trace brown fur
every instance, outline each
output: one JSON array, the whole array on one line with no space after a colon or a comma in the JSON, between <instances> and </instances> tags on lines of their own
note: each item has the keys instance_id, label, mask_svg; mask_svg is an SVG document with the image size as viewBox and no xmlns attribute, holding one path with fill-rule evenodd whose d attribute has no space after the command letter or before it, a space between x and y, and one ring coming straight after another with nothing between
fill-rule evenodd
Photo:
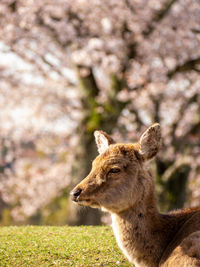
<instances>
[{"instance_id":1,"label":"brown fur","mask_svg":"<svg viewBox=\"0 0 200 267\"><path fill-rule=\"evenodd\" d=\"M157 209L154 188L154 181L151 173L145 165L145 161L152 158L156 154L159 149L161 141L160 127L158 124L154 124L144 133L136 144L115 144L111 137L101 131L96 131L95 134L97 144L100 155L93 161L91 173L79 184L74 189L71 193L72 199L76 202L81 205L101 208L111 213L113 223L112 226L119 246L129 261L140 267L145 266L149 267L164 266L200 266L200 208L183 210L178 211L167 214L160 214Z\"/></svg>"}]
</instances>

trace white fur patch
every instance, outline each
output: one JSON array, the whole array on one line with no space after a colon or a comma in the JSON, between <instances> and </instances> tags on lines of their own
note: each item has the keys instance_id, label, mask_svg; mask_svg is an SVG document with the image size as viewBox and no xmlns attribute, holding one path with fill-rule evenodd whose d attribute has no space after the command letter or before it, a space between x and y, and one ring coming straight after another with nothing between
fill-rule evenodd
<instances>
[{"instance_id":1,"label":"white fur patch","mask_svg":"<svg viewBox=\"0 0 200 267\"><path fill-rule=\"evenodd\" d=\"M105 151L109 146L109 141L104 134L103 134L99 131L95 131L94 134L96 142L98 148L98 152L101 154L105 152Z\"/></svg>"},{"instance_id":2,"label":"white fur patch","mask_svg":"<svg viewBox=\"0 0 200 267\"><path fill-rule=\"evenodd\" d=\"M128 252L124 246L121 239L120 238L120 231L119 227L117 223L117 220L116 215L112 214L111 213L112 221L112 225L113 231L117 241L117 243L119 247L122 251L125 256L127 257L130 262L135 264L135 262L133 262L133 260L128 253ZM136 264L135 266L137 267Z\"/></svg>"}]
</instances>

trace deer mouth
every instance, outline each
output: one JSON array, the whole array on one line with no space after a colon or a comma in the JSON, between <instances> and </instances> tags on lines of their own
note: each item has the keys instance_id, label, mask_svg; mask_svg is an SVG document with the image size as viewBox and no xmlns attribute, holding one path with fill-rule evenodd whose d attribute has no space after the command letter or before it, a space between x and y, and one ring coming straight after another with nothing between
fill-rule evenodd
<instances>
[{"instance_id":1,"label":"deer mouth","mask_svg":"<svg viewBox=\"0 0 200 267\"><path fill-rule=\"evenodd\" d=\"M82 190L81 188L77 188L77 189L71 191L70 194L71 200L81 206L88 206L94 208L100 208L100 206L98 202L97 202L93 199L88 198L84 196L82 196Z\"/></svg>"},{"instance_id":2,"label":"deer mouth","mask_svg":"<svg viewBox=\"0 0 200 267\"><path fill-rule=\"evenodd\" d=\"M100 208L100 206L96 201L88 199L81 200L77 199L76 203L81 206L86 206L94 208Z\"/></svg>"}]
</instances>

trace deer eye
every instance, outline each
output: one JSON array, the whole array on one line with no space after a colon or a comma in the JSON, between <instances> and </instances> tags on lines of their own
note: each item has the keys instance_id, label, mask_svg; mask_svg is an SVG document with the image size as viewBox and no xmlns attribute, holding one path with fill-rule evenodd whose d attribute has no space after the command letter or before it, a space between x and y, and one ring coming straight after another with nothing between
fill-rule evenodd
<instances>
[{"instance_id":1,"label":"deer eye","mask_svg":"<svg viewBox=\"0 0 200 267\"><path fill-rule=\"evenodd\" d=\"M120 169L118 168L113 168L108 172L111 173L116 173L120 172Z\"/></svg>"}]
</instances>

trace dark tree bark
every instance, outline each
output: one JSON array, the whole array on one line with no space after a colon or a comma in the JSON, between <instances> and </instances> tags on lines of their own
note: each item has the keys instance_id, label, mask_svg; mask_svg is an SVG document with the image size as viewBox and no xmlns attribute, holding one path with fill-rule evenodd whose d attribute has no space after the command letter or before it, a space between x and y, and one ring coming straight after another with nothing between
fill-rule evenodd
<instances>
[{"instance_id":1,"label":"dark tree bark","mask_svg":"<svg viewBox=\"0 0 200 267\"><path fill-rule=\"evenodd\" d=\"M118 79L115 75L111 76L111 83L107 101L102 107L103 111L101 114L98 110L99 106L96 101L96 98L100 92L100 90L97 85L92 69L78 66L77 71L79 81L79 85L82 95L81 97L83 114L82 121L77 129L77 133L80 137L72 170L72 187L78 183L87 176L91 168L91 163L93 159L97 156L97 150L93 134L96 129L102 129L110 134L117 122L117 120L122 110L126 105L128 103L121 102L116 98L117 93L122 89L122 85L123 81ZM70 212L68 224L73 225L96 225L101 224L101 213L99 210L95 209L78 207L78 206L70 202ZM86 71L86 75L82 76L82 72Z\"/></svg>"}]
</instances>

